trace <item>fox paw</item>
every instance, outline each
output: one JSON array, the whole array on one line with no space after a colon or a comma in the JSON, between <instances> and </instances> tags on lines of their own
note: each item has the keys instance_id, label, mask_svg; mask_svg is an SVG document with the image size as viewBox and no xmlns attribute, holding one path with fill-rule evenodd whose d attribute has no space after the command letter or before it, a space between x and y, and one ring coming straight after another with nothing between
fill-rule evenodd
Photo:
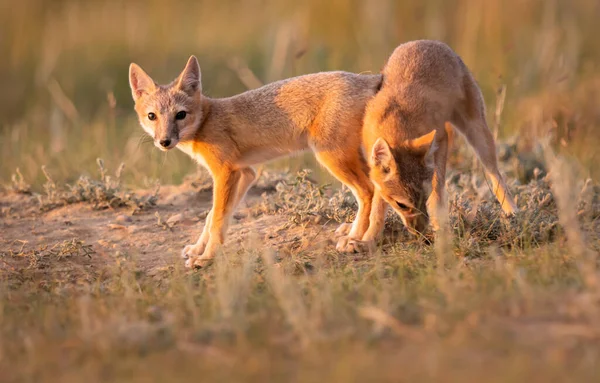
<instances>
[{"instance_id":1,"label":"fox paw","mask_svg":"<svg viewBox=\"0 0 600 383\"><path fill-rule=\"evenodd\" d=\"M343 223L336 229L335 234L336 237L340 237L347 236L349 233L351 229L352 225L351 223Z\"/></svg>"},{"instance_id":2,"label":"fox paw","mask_svg":"<svg viewBox=\"0 0 600 383\"><path fill-rule=\"evenodd\" d=\"M199 257L191 257L186 260L185 265L186 268L195 268L200 269L208 267L211 263L212 263L213 259L212 257L207 257L201 256Z\"/></svg>"},{"instance_id":3,"label":"fox paw","mask_svg":"<svg viewBox=\"0 0 600 383\"><path fill-rule=\"evenodd\" d=\"M203 254L204 251L206 246L205 244L194 244L192 245L186 245L182 251L181 253L181 257L185 259L189 259L193 258L198 257Z\"/></svg>"},{"instance_id":4,"label":"fox paw","mask_svg":"<svg viewBox=\"0 0 600 383\"><path fill-rule=\"evenodd\" d=\"M343 253L354 253L369 252L375 249L375 243L372 241L361 241L349 238L350 237L343 237L339 239L339 240L336 246L336 250Z\"/></svg>"}]
</instances>

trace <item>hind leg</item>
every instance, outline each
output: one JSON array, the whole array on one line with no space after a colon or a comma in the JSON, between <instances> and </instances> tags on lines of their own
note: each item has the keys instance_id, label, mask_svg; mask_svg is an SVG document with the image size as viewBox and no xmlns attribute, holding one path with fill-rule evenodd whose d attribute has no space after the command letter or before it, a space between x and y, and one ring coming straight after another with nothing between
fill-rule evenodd
<instances>
[{"instance_id":1,"label":"hind leg","mask_svg":"<svg viewBox=\"0 0 600 383\"><path fill-rule=\"evenodd\" d=\"M513 199L508 192L508 188L498 168L495 141L482 115L478 118L469 120L462 119L455 124L458 129L464 134L468 141L475 151L478 157L485 168L487 175L491 181L492 190L498 201L499 201L504 212L507 216L511 216L517 211L517 207Z\"/></svg>"},{"instance_id":2,"label":"hind leg","mask_svg":"<svg viewBox=\"0 0 600 383\"><path fill-rule=\"evenodd\" d=\"M369 224L369 213L371 209L371 202L373 194L373 187L367 175L367 166L365 160L361 156L359 150L349 150L345 151L325 151L317 152L316 156L319 162L324 166L339 180L350 188L358 203L358 209L356 217L349 229L347 237L340 238L336 247L339 251L348 252L353 251L353 248L347 247L348 239L360 240L368 228ZM341 234L348 229L348 225L342 225L336 232Z\"/></svg>"}]
</instances>

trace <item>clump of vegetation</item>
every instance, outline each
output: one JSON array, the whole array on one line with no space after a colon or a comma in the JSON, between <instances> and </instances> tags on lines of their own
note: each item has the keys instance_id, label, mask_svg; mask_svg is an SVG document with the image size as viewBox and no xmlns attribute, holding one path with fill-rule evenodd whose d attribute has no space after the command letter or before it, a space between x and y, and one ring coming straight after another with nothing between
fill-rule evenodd
<instances>
[{"instance_id":1,"label":"clump of vegetation","mask_svg":"<svg viewBox=\"0 0 600 383\"><path fill-rule=\"evenodd\" d=\"M16 193L24 194L28 194L28 195L32 193L31 189L31 185L26 182L19 168L17 168L15 172L11 177L11 182L8 189Z\"/></svg>"},{"instance_id":2,"label":"clump of vegetation","mask_svg":"<svg viewBox=\"0 0 600 383\"><path fill-rule=\"evenodd\" d=\"M71 257L84 256L89 258L95 252L92 247L81 240L75 238L59 242L52 245L44 244L30 250L24 251L26 241L15 241L21 243L21 247L16 250L10 249L0 252L1 256L21 258L27 259L29 264L29 268L41 268L49 266L54 261Z\"/></svg>"},{"instance_id":3,"label":"clump of vegetation","mask_svg":"<svg viewBox=\"0 0 600 383\"><path fill-rule=\"evenodd\" d=\"M471 254L482 253L485 247L492 244L502 247L525 247L549 242L554 240L559 229L557 209L548 179L536 180L526 185L510 187L520 209L515 216L508 218L503 214L498 203L486 186L480 187L479 192L473 189L483 181L474 175L463 175L448 185L450 224L453 233L459 241L466 241Z\"/></svg>"},{"instance_id":4,"label":"clump of vegetation","mask_svg":"<svg viewBox=\"0 0 600 383\"><path fill-rule=\"evenodd\" d=\"M494 243L498 246L517 247L536 246L553 241L561 229L559 222L559 213L552 187L552 181L549 175L540 179L536 179L524 185L513 185L511 188L520 209L515 216L510 218L504 217L497 202L484 182L474 175L463 175L455 178L455 182L449 183L448 192L450 200L450 220L454 234L461 239L468 239L479 247ZM600 217L600 189L589 180L582 185L573 185L572 188L577 188L581 191L573 206L576 210L581 226ZM478 184L484 184L483 188L479 186L479 191L475 190Z\"/></svg>"},{"instance_id":5,"label":"clump of vegetation","mask_svg":"<svg viewBox=\"0 0 600 383\"><path fill-rule=\"evenodd\" d=\"M82 202L90 203L94 209L98 210L111 208L128 207L135 213L136 211L156 205L159 188L158 183L152 194L142 197L124 189L121 184L121 176L125 164L121 164L115 173L114 177L109 175L104 163L101 159L97 159L100 175L100 179L95 179L85 176L81 176L73 185L67 184L66 189L60 188L50 175L46 167L41 167L46 177L47 181L43 186L46 195L37 195L41 210L46 211L65 205Z\"/></svg>"},{"instance_id":6,"label":"clump of vegetation","mask_svg":"<svg viewBox=\"0 0 600 383\"><path fill-rule=\"evenodd\" d=\"M330 184L319 185L310 178L311 170L305 169L296 173L296 175L284 174L282 179L278 180L275 186L275 195L263 194L261 203L257 204L253 209L254 214L282 214L290 216L290 222L301 224L311 221L321 221L350 222L356 214L356 203L352 194L347 190L342 189L335 191L330 190Z\"/></svg>"},{"instance_id":7,"label":"clump of vegetation","mask_svg":"<svg viewBox=\"0 0 600 383\"><path fill-rule=\"evenodd\" d=\"M490 244L501 247L519 247L535 246L555 240L560 229L558 212L552 191L549 176L534 180L524 185L514 185L510 188L521 210L513 217L506 218L483 177L473 173L456 174L448 176L447 189L449 204L449 219L451 231L458 241L463 241L470 254L482 254ZM296 224L325 220L337 222L350 222L355 218L357 203L351 192L343 189L335 191L330 190L328 185L319 185L309 178L310 170L302 170L293 177L289 175L277 183L275 195L263 194L263 200L253 208L254 214L282 214L290 217L289 223ZM600 188L589 179L582 188L577 205L582 224L584 216L588 220L600 218ZM385 226L389 230L399 230L404 240L412 238L403 231L401 221L395 213L389 211Z\"/></svg>"}]
</instances>

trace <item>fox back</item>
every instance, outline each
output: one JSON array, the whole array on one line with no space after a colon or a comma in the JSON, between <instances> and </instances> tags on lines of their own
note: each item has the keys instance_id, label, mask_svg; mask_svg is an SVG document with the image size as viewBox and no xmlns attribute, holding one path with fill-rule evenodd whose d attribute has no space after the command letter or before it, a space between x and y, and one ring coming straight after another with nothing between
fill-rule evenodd
<instances>
[{"instance_id":1,"label":"fox back","mask_svg":"<svg viewBox=\"0 0 600 383\"><path fill-rule=\"evenodd\" d=\"M211 159L203 158L210 153L217 159L236 166L248 166L311 147L315 149L336 147L339 143L340 126L345 128L344 134L357 135L359 141L363 116L366 104L378 90L381 84L381 75L359 75L342 71L311 74L279 81L228 98L212 99L202 94L200 69L196 59L192 56L181 74L171 84L159 85L136 64L130 66L130 83L137 113L141 125L147 133L153 137L155 145L163 151L177 147L204 164Z\"/></svg>"}]
</instances>

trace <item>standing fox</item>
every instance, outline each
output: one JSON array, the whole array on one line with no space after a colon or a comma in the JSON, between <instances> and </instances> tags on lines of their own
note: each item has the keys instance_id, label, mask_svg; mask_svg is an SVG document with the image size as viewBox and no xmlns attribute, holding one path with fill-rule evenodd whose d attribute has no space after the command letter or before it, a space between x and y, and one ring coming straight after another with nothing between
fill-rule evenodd
<instances>
[{"instance_id":1,"label":"standing fox","mask_svg":"<svg viewBox=\"0 0 600 383\"><path fill-rule=\"evenodd\" d=\"M383 229L385 216L388 204L396 211L409 231L420 232L425 228L431 215L434 229L438 228L437 212L444 207L444 187L448 147L453 135L452 125L464 135L482 163L491 182L492 189L506 215L512 215L517 208L498 169L495 142L485 120L485 107L481 92L471 74L459 56L445 44L435 41L420 40L403 44L396 48L383 70L383 83L380 91L368 104L365 112L363 139L366 150L369 154L370 176L375 188L369 221L370 225L362 240L362 245L372 245ZM338 247L347 251L354 251L361 247L360 243L351 239L344 244L338 243Z\"/></svg>"},{"instance_id":2,"label":"standing fox","mask_svg":"<svg viewBox=\"0 0 600 383\"><path fill-rule=\"evenodd\" d=\"M329 72L307 75L280 81L229 98L213 99L202 95L201 74L197 59L192 56L178 78L169 85L157 85L138 65L131 63L129 71L130 85L140 123L159 149L166 151L176 147L189 155L209 170L214 180L213 205L198 241L185 247L182 252L187 267L201 267L210 262L218 248L224 241L229 220L235 208L244 196L255 178L255 171L250 166L298 151L311 149L320 163L339 180L351 189L358 202L358 213L348 233L351 239L360 240L368 228L373 188L368 176L368 165L362 151L362 135L363 115L367 103L381 87L382 75L360 75L343 72ZM345 231L347 226L342 225L339 231Z\"/></svg>"}]
</instances>

